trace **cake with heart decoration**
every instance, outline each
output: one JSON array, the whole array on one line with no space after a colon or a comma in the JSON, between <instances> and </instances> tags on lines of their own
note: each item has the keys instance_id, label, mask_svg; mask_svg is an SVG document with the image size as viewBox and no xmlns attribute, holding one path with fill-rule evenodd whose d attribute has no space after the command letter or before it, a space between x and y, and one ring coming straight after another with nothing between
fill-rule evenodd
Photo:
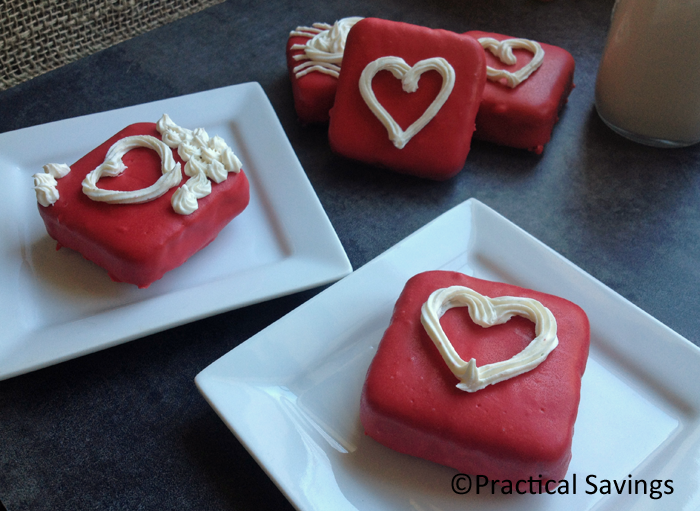
<instances>
[{"instance_id":1,"label":"cake with heart decoration","mask_svg":"<svg viewBox=\"0 0 700 511\"><path fill-rule=\"evenodd\" d=\"M287 65L292 87L295 108L299 120L305 124L329 122L329 111L333 105L344 52L347 34L360 17L348 17L337 21L332 25L325 23L314 23L311 27L299 26L289 34L286 50Z\"/></svg>"},{"instance_id":2,"label":"cake with heart decoration","mask_svg":"<svg viewBox=\"0 0 700 511\"><path fill-rule=\"evenodd\" d=\"M404 23L366 17L357 22L348 34L329 125L329 141L332 149L343 156L416 176L440 180L450 178L462 169L468 154L486 74L484 51L475 39L466 35Z\"/></svg>"},{"instance_id":3,"label":"cake with heart decoration","mask_svg":"<svg viewBox=\"0 0 700 511\"><path fill-rule=\"evenodd\" d=\"M544 146L550 139L559 114L574 86L573 82L575 63L571 54L562 48L526 39L514 38L500 34L477 31L470 31L465 33L479 40L485 50L488 77L477 116L475 138L507 146L529 150L537 154L542 153Z\"/></svg>"},{"instance_id":4,"label":"cake with heart decoration","mask_svg":"<svg viewBox=\"0 0 700 511\"><path fill-rule=\"evenodd\" d=\"M581 379L586 366L590 338L588 317L580 307L562 298L511 285L477 279L457 272L434 271L418 274L409 280L395 305L393 315L370 366L362 392L360 414L365 433L389 448L451 467L468 474L484 475L493 480L541 479L558 481L565 477L571 457L571 446L580 397Z\"/></svg>"},{"instance_id":5,"label":"cake with heart decoration","mask_svg":"<svg viewBox=\"0 0 700 511\"><path fill-rule=\"evenodd\" d=\"M145 288L171 270L183 264L187 259L210 243L228 223L245 209L249 201L249 184L240 162L229 146L218 136L210 137L204 129L189 130L178 126L165 114L157 123L139 123L128 126L72 165L48 163L41 172L33 176L39 211L49 235L58 242L57 246L73 249L105 269L113 281L130 283Z\"/></svg>"}]
</instances>

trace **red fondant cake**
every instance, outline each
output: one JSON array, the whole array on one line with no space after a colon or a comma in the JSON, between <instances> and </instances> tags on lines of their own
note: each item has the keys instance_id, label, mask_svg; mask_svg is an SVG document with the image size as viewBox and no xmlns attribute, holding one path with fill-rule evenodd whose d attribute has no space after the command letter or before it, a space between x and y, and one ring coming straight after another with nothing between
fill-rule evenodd
<instances>
[{"instance_id":1,"label":"red fondant cake","mask_svg":"<svg viewBox=\"0 0 700 511\"><path fill-rule=\"evenodd\" d=\"M485 81L485 59L483 50L477 41L470 36L403 23L370 18L358 22L348 34L343 62L329 127L329 140L333 150L344 156L409 174L438 180L450 178L462 169L469 151L475 118ZM362 83L369 84L363 91Z\"/></svg>"},{"instance_id":2,"label":"red fondant cake","mask_svg":"<svg viewBox=\"0 0 700 511\"><path fill-rule=\"evenodd\" d=\"M581 378L585 369L589 346L589 324L586 314L576 305L562 298L506 284L477 279L455 272L435 271L420 274L409 280L396 304L390 325L384 335L369 369L362 393L360 415L366 434L392 449L452 467L462 472L502 480L534 479L557 480L564 478L570 461L573 431L579 405ZM465 286L487 297L510 296L532 298L551 311L556 321L558 344L534 369L475 391L466 393L455 386L460 382L450 370L421 322L421 307L435 290L452 286ZM535 337L535 324L528 319L516 316L505 323L485 328L472 322L467 306L448 310L442 318L441 325L458 354L465 360L475 359L479 366L506 360L523 350Z\"/></svg>"},{"instance_id":3,"label":"red fondant cake","mask_svg":"<svg viewBox=\"0 0 700 511\"><path fill-rule=\"evenodd\" d=\"M313 72L297 78L294 69L300 64L292 57L303 53L303 50L291 50L292 46L305 43L309 38L294 36L288 39L287 48L287 63L291 82L295 108L298 119L305 124L329 122L329 113L334 101L337 84L337 77L318 72Z\"/></svg>"},{"instance_id":4,"label":"red fondant cake","mask_svg":"<svg viewBox=\"0 0 700 511\"><path fill-rule=\"evenodd\" d=\"M292 86L295 108L299 120L304 124L329 122L329 110L333 106L347 32L361 18L345 18L336 22L333 26L323 23L315 23L310 27L298 27L291 33L287 43L286 51L287 65Z\"/></svg>"},{"instance_id":5,"label":"red fondant cake","mask_svg":"<svg viewBox=\"0 0 700 511\"><path fill-rule=\"evenodd\" d=\"M549 141L560 112L574 86L573 82L575 63L570 53L561 48L543 43L539 43L544 52L544 56L541 66L520 84L512 88L501 81L487 80L476 121L475 138L511 147L527 149L540 155L545 144ZM489 50L485 50L487 66L495 69L513 72L526 66L533 58L533 53L526 49L513 48L513 53L518 62L510 66L505 64ZM477 39L490 38L500 41L514 38L499 34L475 31L465 33Z\"/></svg>"},{"instance_id":6,"label":"red fondant cake","mask_svg":"<svg viewBox=\"0 0 700 511\"><path fill-rule=\"evenodd\" d=\"M172 195L191 179L183 173L181 185L170 188L164 195L147 202L132 204L119 204L95 201L83 192L83 179L92 171L102 164L109 149L118 141L134 135L149 135L161 141L161 136L154 123L141 123L128 126L71 166L69 173L55 181L59 196L53 205L39 205L39 211L49 234L58 244L78 251L86 258L105 268L114 281L131 283L143 288L162 277L164 273L181 265L191 256L211 242L224 227L247 206L249 199L249 184L244 172L231 173L221 182L211 184L211 194L198 199L198 207L190 214L177 214L171 204ZM143 189L153 184L162 176L161 158L157 152L145 147L137 147L128 151L122 159L127 169L118 177L105 177L99 180L99 189L127 191ZM184 163L177 150L166 147L183 168Z\"/></svg>"}]
</instances>

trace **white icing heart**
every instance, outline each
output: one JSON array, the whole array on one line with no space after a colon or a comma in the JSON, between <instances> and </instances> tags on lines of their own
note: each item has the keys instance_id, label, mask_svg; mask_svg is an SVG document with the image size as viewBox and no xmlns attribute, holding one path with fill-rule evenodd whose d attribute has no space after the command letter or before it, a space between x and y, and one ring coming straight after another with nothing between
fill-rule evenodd
<instances>
[{"instance_id":1,"label":"white icing heart","mask_svg":"<svg viewBox=\"0 0 700 511\"><path fill-rule=\"evenodd\" d=\"M198 208L198 200L210 194L212 190L210 180L219 183L223 182L230 173L238 173L241 169L241 162L226 143L219 136L211 137L201 127L192 131L177 125L164 113L156 125L158 131L162 136L162 141L150 135L138 135L122 138L110 147L103 163L88 174L82 182L82 191L94 201L118 204L133 204L151 201L163 195L172 188L179 185L182 179L181 165L175 161L171 148L177 149L180 157L186 162L184 172L191 179L174 193L171 202L174 212L183 215L189 215ZM126 153L137 147L146 147L157 152L161 160L162 176L152 185L142 189L130 191L109 190L100 188L96 185L103 175L114 177L119 175L127 169L122 160ZM50 183L42 174L35 176L35 186L38 201L43 205L55 203L59 196L54 182ZM50 164L44 167L45 174L61 178L70 168L64 165Z\"/></svg>"},{"instance_id":2,"label":"white icing heart","mask_svg":"<svg viewBox=\"0 0 700 511\"><path fill-rule=\"evenodd\" d=\"M361 75L359 85L361 95L370 109L387 130L389 138L398 149L402 149L416 134L432 120L444 104L452 91L455 83L455 71L448 61L441 57L435 57L419 61L412 68L402 58L393 56L385 56L377 59L366 66ZM372 89L371 84L374 77L380 70L389 70L394 77L401 80L403 90L408 93L415 92L418 88L418 81L423 73L430 70L435 70L442 76L443 82L439 93L423 114L405 131L397 124L393 118L378 101Z\"/></svg>"},{"instance_id":3,"label":"white icing heart","mask_svg":"<svg viewBox=\"0 0 700 511\"><path fill-rule=\"evenodd\" d=\"M180 163L175 162L171 149L168 145L154 137L138 135L123 138L114 144L108 151L104 161L84 178L82 185L83 192L94 201L124 204L142 203L153 200L163 195L171 188L178 185L182 178ZM161 166L162 176L152 185L146 188L132 191L107 190L98 187L97 183L103 175L114 177L118 176L127 168L122 161L123 156L131 150L138 147L146 147L157 152L161 160Z\"/></svg>"},{"instance_id":4,"label":"white icing heart","mask_svg":"<svg viewBox=\"0 0 700 511\"><path fill-rule=\"evenodd\" d=\"M439 289L432 293L421 309L421 322L451 371L461 381L456 387L467 392L475 392L489 385L497 383L527 372L538 366L558 344L556 320L550 310L534 299L519 297L505 296L490 298L464 286L453 286ZM507 360L478 367L474 358L467 363L461 358L446 335L440 323L440 319L449 308L468 306L471 320L484 328L505 323L514 315L522 316L534 322L536 337L519 353Z\"/></svg>"},{"instance_id":5,"label":"white icing heart","mask_svg":"<svg viewBox=\"0 0 700 511\"><path fill-rule=\"evenodd\" d=\"M545 53L541 46L538 42L526 39L506 39L502 41L488 37L484 37L478 39L482 46L496 56L502 62L507 65L513 65L517 63L517 59L513 53L512 48L518 48L528 50L534 54L533 59L524 67L513 73L506 70L495 69L491 67L487 66L487 78L492 81L498 81L505 78L507 86L512 88L516 87L530 76L534 71L540 67L543 61Z\"/></svg>"}]
</instances>

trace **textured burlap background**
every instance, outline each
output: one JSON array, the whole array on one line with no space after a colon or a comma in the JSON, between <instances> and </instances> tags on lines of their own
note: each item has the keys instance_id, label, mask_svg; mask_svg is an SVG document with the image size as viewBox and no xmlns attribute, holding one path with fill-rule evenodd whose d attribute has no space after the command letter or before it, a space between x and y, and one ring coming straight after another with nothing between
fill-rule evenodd
<instances>
[{"instance_id":1,"label":"textured burlap background","mask_svg":"<svg viewBox=\"0 0 700 511\"><path fill-rule=\"evenodd\" d=\"M162 25L222 2L224 0L0 0L0 90L4 90L24 81Z\"/></svg>"}]
</instances>

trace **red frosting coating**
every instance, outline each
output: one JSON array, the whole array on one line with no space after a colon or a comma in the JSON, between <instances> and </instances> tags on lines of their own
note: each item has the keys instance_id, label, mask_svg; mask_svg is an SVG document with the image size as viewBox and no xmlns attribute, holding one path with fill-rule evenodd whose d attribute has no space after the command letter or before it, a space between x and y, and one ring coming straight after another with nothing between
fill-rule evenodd
<instances>
[{"instance_id":1,"label":"red frosting coating","mask_svg":"<svg viewBox=\"0 0 700 511\"><path fill-rule=\"evenodd\" d=\"M383 337L368 372L361 398L361 418L366 434L392 449L452 467L466 474L485 475L490 479L511 480L527 479L560 480L565 476L570 461L573 432L579 404L581 379L585 369L589 347L589 324L586 314L577 305L558 297L510 285L477 279L456 272L434 271L420 274L409 280L396 304L390 325ZM486 296L521 296L536 299L551 310L557 320L559 344L540 365L531 371L469 394L455 387L458 381L444 361L420 321L421 307L433 291L454 285L469 287ZM449 309L441 321L444 331L461 357L467 361L474 356L479 366L510 358L526 347L535 336L533 323L526 318L514 317L505 324L483 329L471 321L467 307Z\"/></svg>"},{"instance_id":2,"label":"red frosting coating","mask_svg":"<svg viewBox=\"0 0 700 511\"><path fill-rule=\"evenodd\" d=\"M318 123L326 123L329 119L329 111L333 105L338 81L336 77L316 71L310 72L298 78L292 69L309 60L295 60L292 56L302 54L304 50L291 50L294 44L305 44L310 38L299 36L293 36L288 39L286 51L287 64L291 81L295 107L299 119L303 124Z\"/></svg>"},{"instance_id":3,"label":"red frosting coating","mask_svg":"<svg viewBox=\"0 0 700 511\"><path fill-rule=\"evenodd\" d=\"M200 207L190 215L180 215L173 210L170 201L176 186L158 199L145 203L125 205L96 202L83 193L81 184L86 175L102 163L109 148L120 139L134 135L150 135L161 139L154 123L138 123L127 127L72 165L71 172L57 181L60 197L54 205L46 207L37 205L49 235L58 242L58 248L64 246L78 251L87 259L106 269L113 281L131 283L143 288L162 277L164 273L181 265L191 256L211 242L224 227L247 206L249 199L248 179L242 171L238 174L229 173L227 179L220 184L212 183L212 193L198 201ZM130 150L122 160L128 168L117 178L104 177L97 183L102 189L135 190L150 186L162 175L160 158L155 151L141 147ZM184 165L177 152L173 150L176 161ZM183 173L182 185L189 178Z\"/></svg>"},{"instance_id":4,"label":"red frosting coating","mask_svg":"<svg viewBox=\"0 0 700 511\"><path fill-rule=\"evenodd\" d=\"M409 174L438 180L450 178L462 169L469 151L475 118L485 81L485 63L484 52L477 41L466 35L403 23L371 18L367 18L358 22L349 32L329 128L329 140L333 150L344 156ZM369 108L360 94L359 81L362 72L369 63L383 56L396 56L404 59L410 67L418 61L434 57L443 57L453 66L456 76L454 89L436 116L401 149L396 148L391 141L385 128ZM403 92L400 81L384 69L375 75L372 86L377 99L404 130L420 117L436 97L442 85L442 77L434 70L426 72L420 78L418 90L412 93Z\"/></svg>"},{"instance_id":5,"label":"red frosting coating","mask_svg":"<svg viewBox=\"0 0 700 511\"><path fill-rule=\"evenodd\" d=\"M527 149L538 154L542 152L545 144L550 140L552 131L558 119L558 115L574 86L573 82L575 63L570 53L559 47L540 43L545 53L542 65L523 82L513 89L501 83L487 80L476 121L475 138L511 147ZM513 53L517 58L517 63L510 66L504 64L489 51L485 50L487 65L496 69L505 69L513 72L523 67L532 60L533 55L530 51L522 49L514 49ZM475 31L465 33L475 38L490 37L498 40L511 39L512 37L499 34Z\"/></svg>"}]
</instances>

